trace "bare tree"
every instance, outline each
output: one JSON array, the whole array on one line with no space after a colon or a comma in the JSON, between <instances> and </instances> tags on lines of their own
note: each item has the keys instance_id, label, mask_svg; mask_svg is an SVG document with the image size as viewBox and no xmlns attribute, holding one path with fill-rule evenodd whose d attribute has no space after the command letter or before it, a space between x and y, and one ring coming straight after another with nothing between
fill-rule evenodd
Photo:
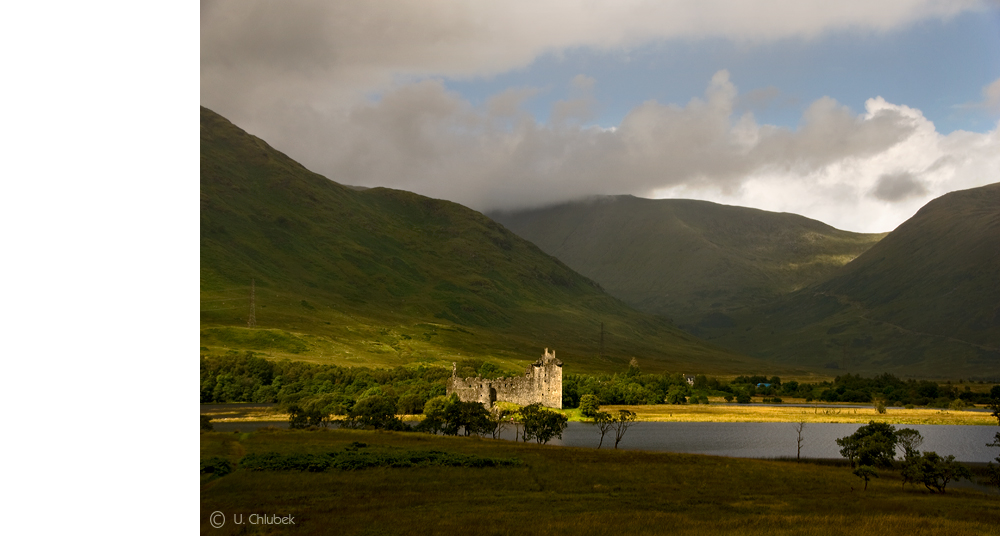
<instances>
[{"instance_id":1,"label":"bare tree","mask_svg":"<svg viewBox=\"0 0 1000 536\"><path fill-rule=\"evenodd\" d=\"M619 410L618 415L612 418L612 426L615 431L615 449L616 449L628 428L632 426L636 421L637 417L636 413L629 410Z\"/></svg>"},{"instance_id":2,"label":"bare tree","mask_svg":"<svg viewBox=\"0 0 1000 536\"><path fill-rule=\"evenodd\" d=\"M803 440L802 433L805 427L806 423L804 422L800 422L796 424L797 436L797 461L800 460L801 450Z\"/></svg>"}]
</instances>

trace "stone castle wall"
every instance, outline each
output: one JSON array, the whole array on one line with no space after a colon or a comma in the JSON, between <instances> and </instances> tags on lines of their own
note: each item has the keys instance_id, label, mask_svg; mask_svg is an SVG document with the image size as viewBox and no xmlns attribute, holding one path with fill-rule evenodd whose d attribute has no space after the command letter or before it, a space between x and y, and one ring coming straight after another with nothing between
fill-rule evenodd
<instances>
[{"instance_id":1,"label":"stone castle wall","mask_svg":"<svg viewBox=\"0 0 1000 536\"><path fill-rule=\"evenodd\" d=\"M522 405L539 403L547 407L562 409L562 362L556 359L554 351L550 354L547 348L539 360L527 367L523 376L499 378L491 380L480 378L458 378L453 364L453 375L447 382L447 395L455 393L460 400L480 402L490 409L496 401L510 402Z\"/></svg>"}]
</instances>

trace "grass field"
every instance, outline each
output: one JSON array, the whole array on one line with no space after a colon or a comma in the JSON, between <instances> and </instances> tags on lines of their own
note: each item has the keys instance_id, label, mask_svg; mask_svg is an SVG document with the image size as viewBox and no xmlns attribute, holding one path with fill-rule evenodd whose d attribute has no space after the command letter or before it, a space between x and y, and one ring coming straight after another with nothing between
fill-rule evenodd
<instances>
[{"instance_id":1,"label":"grass field","mask_svg":"<svg viewBox=\"0 0 1000 536\"><path fill-rule=\"evenodd\" d=\"M691 405L602 406L602 410L628 409L636 412L639 420L646 421L709 422L797 422L820 423L851 423L866 424L870 421L915 425L996 425L997 421L989 413L932 409L888 409L886 414L879 414L872 408L830 407L812 407L750 406L726 403L721 404Z\"/></svg>"},{"instance_id":2,"label":"grass field","mask_svg":"<svg viewBox=\"0 0 1000 536\"><path fill-rule=\"evenodd\" d=\"M622 534L858 535L1000 535L1000 498L957 487L940 496L908 485L904 491L898 475L887 470L863 492L860 480L842 467L679 454L569 448L470 438L339 430L309 432L266 429L251 433L202 433L201 459L219 456L235 462L250 453L315 454L345 450L353 441L367 444L359 450L371 454L432 451L519 460L521 464L510 467L384 467L351 471L328 469L324 472L252 471L238 468L226 476L201 475L201 532L212 534L459 534ZM247 525L247 518L253 513L294 517L295 526ZM219 529L212 528L208 517L218 510L229 520ZM243 516L244 525L234 524L234 514Z\"/></svg>"},{"instance_id":3,"label":"grass field","mask_svg":"<svg viewBox=\"0 0 1000 536\"><path fill-rule=\"evenodd\" d=\"M676 422L795 422L822 423L851 423L866 424L870 421L912 425L996 425L996 420L989 413L932 409L889 409L886 414L879 415L873 408L851 408L754 406L720 403L722 404L611 406L601 406L603 411L626 409L636 412L639 421ZM212 416L215 422L253 422L288 421L288 414L274 407L243 409L235 406L231 409L215 409L201 413ZM561 410L570 420L577 421L584 420L577 409ZM419 420L422 416L402 416L406 420Z\"/></svg>"}]
</instances>

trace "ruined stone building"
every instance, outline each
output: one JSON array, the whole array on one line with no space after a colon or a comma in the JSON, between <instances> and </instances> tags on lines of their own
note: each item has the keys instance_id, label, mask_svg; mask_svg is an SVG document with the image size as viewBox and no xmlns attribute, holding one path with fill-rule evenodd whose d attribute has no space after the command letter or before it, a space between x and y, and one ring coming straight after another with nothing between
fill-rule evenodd
<instances>
[{"instance_id":1,"label":"ruined stone building","mask_svg":"<svg viewBox=\"0 0 1000 536\"><path fill-rule=\"evenodd\" d=\"M498 401L527 405L539 403L546 407L562 409L562 362L556 359L554 350L551 354L546 347L543 357L527 367L523 376L492 379L474 378L458 378L455 365L453 363L453 374L447 383L447 394L456 393L459 399L466 402L473 401L482 403L488 408L492 408L493 404Z\"/></svg>"}]
</instances>

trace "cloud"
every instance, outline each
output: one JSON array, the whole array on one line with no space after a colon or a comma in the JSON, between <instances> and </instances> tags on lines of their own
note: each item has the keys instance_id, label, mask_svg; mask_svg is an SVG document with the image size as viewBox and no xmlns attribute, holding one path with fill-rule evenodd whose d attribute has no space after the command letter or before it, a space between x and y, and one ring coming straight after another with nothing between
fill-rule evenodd
<instances>
[{"instance_id":1,"label":"cloud","mask_svg":"<svg viewBox=\"0 0 1000 536\"><path fill-rule=\"evenodd\" d=\"M314 122L310 136L324 141L306 164L341 183L398 188L456 201L481 211L534 207L593 195L620 194L691 197L805 214L850 230L884 231L896 225L931 197L958 188L984 184L1000 177L1000 157L996 132L981 134L958 132L942 137L918 110L873 97L860 115L829 98L818 99L807 108L797 129L758 124L751 113L735 114L733 105L741 98L727 71L718 71L709 82L703 95L682 106L649 101L631 110L617 128L604 129L567 122L540 123L519 107L535 90L521 89L504 91L479 108L446 89L440 80L425 80L387 91L380 100L356 105L341 121Z\"/></svg>"},{"instance_id":2,"label":"cloud","mask_svg":"<svg viewBox=\"0 0 1000 536\"><path fill-rule=\"evenodd\" d=\"M995 114L1000 114L1000 79L998 79L982 88L981 93L983 98L980 101L968 102L953 106L958 109L975 110L985 110L990 113Z\"/></svg>"},{"instance_id":3,"label":"cloud","mask_svg":"<svg viewBox=\"0 0 1000 536\"><path fill-rule=\"evenodd\" d=\"M984 98L984 99L981 103L982 107L994 113L1000 113L1000 80L999 78L981 90Z\"/></svg>"},{"instance_id":4,"label":"cloud","mask_svg":"<svg viewBox=\"0 0 1000 536\"><path fill-rule=\"evenodd\" d=\"M201 3L201 102L234 120L269 125L274 118L273 108L310 108L316 111L332 111L372 92L381 92L403 81L426 77L484 77L526 66L542 54L580 47L623 49L655 41L717 37L753 41L814 37L837 30L887 31L927 19L951 17L965 10L983 8L978 0L900 0L877 2L862 0L816 3L787 0L748 2L740 0L707 0L672 2L651 2L644 0L574 3L552 0L485 2L466 0L399 0L391 2L330 2L322 0L277 3L270 0L214 0Z\"/></svg>"},{"instance_id":5,"label":"cloud","mask_svg":"<svg viewBox=\"0 0 1000 536\"><path fill-rule=\"evenodd\" d=\"M898 202L914 196L922 196L927 194L927 189L922 182L909 172L902 172L898 173L881 175L877 181L871 194L878 199L890 202Z\"/></svg>"},{"instance_id":6,"label":"cloud","mask_svg":"<svg viewBox=\"0 0 1000 536\"><path fill-rule=\"evenodd\" d=\"M770 88L741 95L725 70L715 73L702 96L683 104L648 101L630 110L613 129L585 126L599 104L593 94L600 81L581 74L569 81L570 97L554 104L547 125L538 121L522 107L540 88L509 88L476 105L445 89L443 78L487 77L528 65L540 55L578 47L621 50L658 40L718 37L740 40L810 39L834 30L887 31L930 18L945 18L982 5L975 1L906 0L805 3L795 0L752 2L712 0L661 3L638 0L607 3L434 1L282 3L244 0L203 2L201 42L201 101L316 171L340 183L400 188L461 203L480 210L524 208L598 194L690 197L804 214L850 230L885 231L900 223L933 195L998 180L1000 169L997 132L940 135L920 111L873 97L860 115L828 97L809 103L796 129L759 124L752 112L780 100L780 91ZM984 92L984 104L995 103L1000 86L995 83Z\"/></svg>"}]
</instances>

